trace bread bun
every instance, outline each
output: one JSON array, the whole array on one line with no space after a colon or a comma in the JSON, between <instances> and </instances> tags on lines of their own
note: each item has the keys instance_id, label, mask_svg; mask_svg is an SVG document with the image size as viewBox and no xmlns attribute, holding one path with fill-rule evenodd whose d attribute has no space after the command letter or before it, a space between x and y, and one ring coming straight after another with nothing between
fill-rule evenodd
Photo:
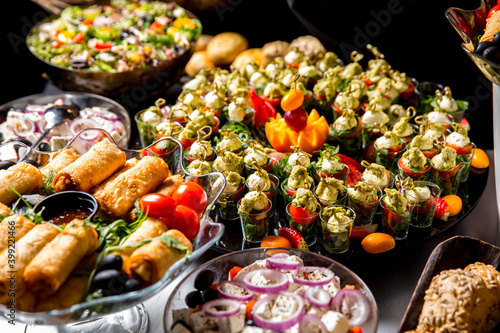
<instances>
[{"instance_id":1,"label":"bread bun","mask_svg":"<svg viewBox=\"0 0 500 333\"><path fill-rule=\"evenodd\" d=\"M213 37L211 41L208 43L206 51L209 59L217 66L227 66L231 64L237 56L239 54L248 48L248 42L246 38L239 33L231 32L224 32Z\"/></svg>"},{"instance_id":2,"label":"bread bun","mask_svg":"<svg viewBox=\"0 0 500 333\"><path fill-rule=\"evenodd\" d=\"M254 63L260 66L264 66L266 63L266 59L261 48L253 48L252 49L248 49L240 53L235 59L232 64L233 67L239 71L241 71L246 65L250 63Z\"/></svg>"},{"instance_id":3,"label":"bread bun","mask_svg":"<svg viewBox=\"0 0 500 333\"><path fill-rule=\"evenodd\" d=\"M187 75L194 77L200 70L205 69L215 69L216 67L212 61L207 57L206 51L197 51L196 53L195 51L186 65L185 70Z\"/></svg>"},{"instance_id":4,"label":"bread bun","mask_svg":"<svg viewBox=\"0 0 500 333\"><path fill-rule=\"evenodd\" d=\"M202 34L195 44L195 51L202 51L206 50L208 44L213 37L212 35L208 35Z\"/></svg>"},{"instance_id":5,"label":"bread bun","mask_svg":"<svg viewBox=\"0 0 500 333\"><path fill-rule=\"evenodd\" d=\"M267 43L262 47L262 48L264 56L266 57L266 63L277 57L284 57L287 53L289 49L289 43L285 41L275 41Z\"/></svg>"}]
</instances>

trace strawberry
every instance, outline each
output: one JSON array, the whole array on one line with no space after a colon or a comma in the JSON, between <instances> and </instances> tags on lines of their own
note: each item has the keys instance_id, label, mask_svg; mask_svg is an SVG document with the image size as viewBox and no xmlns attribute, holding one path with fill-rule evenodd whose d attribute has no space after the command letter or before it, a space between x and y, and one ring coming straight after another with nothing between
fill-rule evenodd
<instances>
[{"instance_id":1,"label":"strawberry","mask_svg":"<svg viewBox=\"0 0 500 333\"><path fill-rule=\"evenodd\" d=\"M471 128L470 125L469 121L465 118L462 118L461 122L460 123L463 128L468 131L470 131Z\"/></svg>"},{"instance_id":2,"label":"strawberry","mask_svg":"<svg viewBox=\"0 0 500 333\"><path fill-rule=\"evenodd\" d=\"M307 244L302 236L294 230L289 227L280 227L278 231L278 235L287 238L294 247L295 248L302 250L309 251L308 245Z\"/></svg>"},{"instance_id":3,"label":"strawberry","mask_svg":"<svg viewBox=\"0 0 500 333\"><path fill-rule=\"evenodd\" d=\"M343 154L337 154L337 155L340 159L341 162L347 165L351 165L355 167L359 172L361 172L365 169L364 168L359 162L352 158Z\"/></svg>"},{"instance_id":4,"label":"strawberry","mask_svg":"<svg viewBox=\"0 0 500 333\"><path fill-rule=\"evenodd\" d=\"M355 239L362 239L366 236L374 232L376 232L377 228L377 224L370 224L372 225L361 226L357 226L352 228L350 238Z\"/></svg>"},{"instance_id":5,"label":"strawberry","mask_svg":"<svg viewBox=\"0 0 500 333\"><path fill-rule=\"evenodd\" d=\"M367 161L371 163L374 163L376 160L376 150L374 146L374 141L373 141L369 143L368 143L362 152L362 158Z\"/></svg>"},{"instance_id":6,"label":"strawberry","mask_svg":"<svg viewBox=\"0 0 500 333\"><path fill-rule=\"evenodd\" d=\"M442 220L447 221L448 218L450 214L450 208L448 204L443 198L439 198L437 202L434 214L434 218L435 217Z\"/></svg>"},{"instance_id":7,"label":"strawberry","mask_svg":"<svg viewBox=\"0 0 500 333\"><path fill-rule=\"evenodd\" d=\"M350 157L347 156L342 154L337 154L341 162L348 166L349 170L350 170L347 181L346 180L347 185L351 184L355 184L361 180L361 173L364 169L359 162L358 162Z\"/></svg>"}]
</instances>

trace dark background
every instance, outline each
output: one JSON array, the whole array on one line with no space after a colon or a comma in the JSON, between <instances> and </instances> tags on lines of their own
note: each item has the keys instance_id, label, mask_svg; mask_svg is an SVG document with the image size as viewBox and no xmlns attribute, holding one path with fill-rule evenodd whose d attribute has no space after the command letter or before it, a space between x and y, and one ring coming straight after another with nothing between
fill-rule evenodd
<instances>
[{"instance_id":1,"label":"dark background","mask_svg":"<svg viewBox=\"0 0 500 333\"><path fill-rule=\"evenodd\" d=\"M474 9L480 5L480 1L450 0L395 0L362 2L354 1L299 0L231 0L225 7L216 7L210 12L197 13L204 27L204 33L215 34L225 31L238 31L248 38L251 47L261 47L264 43L275 40L290 41L301 35L313 34L320 38L327 48L335 52L345 61L353 46L363 51L367 43L377 46L393 67L420 81L431 81L450 86L455 98L468 100L471 108L466 115L472 126L470 135L480 148L492 148L492 102L491 85L459 46L462 40L445 17L445 10L452 6L467 9ZM40 62L31 55L23 42L30 27L47 14L39 6L27 0L9 2L2 21L3 41L1 60L4 65L2 91L0 95L0 104L28 95L43 92L46 82L41 76L43 69Z\"/></svg>"}]
</instances>

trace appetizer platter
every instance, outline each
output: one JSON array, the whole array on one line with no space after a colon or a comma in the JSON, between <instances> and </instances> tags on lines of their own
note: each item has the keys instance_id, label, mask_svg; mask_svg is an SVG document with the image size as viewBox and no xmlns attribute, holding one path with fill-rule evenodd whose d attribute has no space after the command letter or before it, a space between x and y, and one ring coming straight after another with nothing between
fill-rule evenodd
<instances>
[{"instance_id":1,"label":"appetizer platter","mask_svg":"<svg viewBox=\"0 0 500 333\"><path fill-rule=\"evenodd\" d=\"M21 161L1 171L0 191L2 256L6 259L0 268L2 289L0 311L8 319L9 307L16 303L16 320L23 323L41 325L63 325L84 320L89 324L100 326L101 331L109 330L110 318L104 315L123 316L132 315L128 329L144 329L147 322L141 303L165 287L193 261L215 244L222 234L225 227L210 220L209 213L223 189L211 186L218 181L224 187L225 180L222 174L215 172L199 176L189 174L181 164L175 164L170 169L163 159L143 154L150 147L140 150L131 150L119 147L107 131L93 128L82 130L62 149L49 153L36 150L18 141L9 142L0 146L0 150L18 149L26 151L29 159L37 162L39 167ZM176 147L179 155L183 153L182 143L174 139L165 138L155 143L164 142ZM100 134L89 149L86 132L99 130ZM14 273L14 282L8 279Z\"/></svg>"},{"instance_id":2,"label":"appetizer platter","mask_svg":"<svg viewBox=\"0 0 500 333\"><path fill-rule=\"evenodd\" d=\"M368 287L356 274L332 259L307 251L280 248L271 250L265 249L249 249L224 255L205 263L187 275L175 289L169 298L165 311L165 328L174 332L200 332L215 331L246 332L308 331L337 332L376 332L378 323L377 305ZM264 284L267 279L278 281L274 284ZM223 311L222 306L226 306L227 311Z\"/></svg>"},{"instance_id":3,"label":"appetizer platter","mask_svg":"<svg viewBox=\"0 0 500 333\"><path fill-rule=\"evenodd\" d=\"M435 331L448 328L457 327L465 331L498 331L500 319L498 289L498 281L500 274L497 269L500 262L500 248L491 244L470 237L456 236L439 244L431 254L416 287L400 326L399 332L419 332L423 330ZM448 299L447 306L442 306L441 300Z\"/></svg>"},{"instance_id":4,"label":"appetizer platter","mask_svg":"<svg viewBox=\"0 0 500 333\"><path fill-rule=\"evenodd\" d=\"M161 98L149 108L139 111L135 117L143 146L165 136L178 138L186 148L182 161L187 169L195 175L217 170L225 175L227 184L212 214L214 220L226 225L225 234L213 249L225 253L253 247L281 246L307 249L346 262L350 260L405 247L428 239L461 221L474 207L483 192L487 179L488 157L469 137L470 124L464 116L468 103L454 97L450 88L431 82L420 82L393 68L378 49L370 44L367 48L372 57L367 62L363 55L353 52L350 63L343 64L333 52L312 52L308 43L293 42L285 48L280 41L274 42L274 52L263 57L264 49L239 50L241 35L231 45L229 35L223 35L229 45L225 55L231 54L221 67L201 69L183 85L181 93L171 105ZM157 146L150 150L151 154L168 158L170 149ZM303 36L313 45L313 36Z\"/></svg>"}]
</instances>

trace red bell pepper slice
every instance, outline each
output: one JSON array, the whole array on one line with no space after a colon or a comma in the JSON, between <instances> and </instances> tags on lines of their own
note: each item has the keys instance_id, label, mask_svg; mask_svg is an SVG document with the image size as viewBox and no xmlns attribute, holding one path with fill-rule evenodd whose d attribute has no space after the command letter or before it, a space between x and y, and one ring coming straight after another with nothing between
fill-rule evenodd
<instances>
[{"instance_id":1,"label":"red bell pepper slice","mask_svg":"<svg viewBox=\"0 0 500 333\"><path fill-rule=\"evenodd\" d=\"M99 42L96 43L95 48L99 50L103 50L110 49L113 45L114 44L110 41L105 43Z\"/></svg>"},{"instance_id":2,"label":"red bell pepper slice","mask_svg":"<svg viewBox=\"0 0 500 333\"><path fill-rule=\"evenodd\" d=\"M254 119L256 126L260 124L265 124L268 118L276 118L276 111L274 107L269 102L258 96L254 89L250 89L249 96L253 104L255 112Z\"/></svg>"}]
</instances>

